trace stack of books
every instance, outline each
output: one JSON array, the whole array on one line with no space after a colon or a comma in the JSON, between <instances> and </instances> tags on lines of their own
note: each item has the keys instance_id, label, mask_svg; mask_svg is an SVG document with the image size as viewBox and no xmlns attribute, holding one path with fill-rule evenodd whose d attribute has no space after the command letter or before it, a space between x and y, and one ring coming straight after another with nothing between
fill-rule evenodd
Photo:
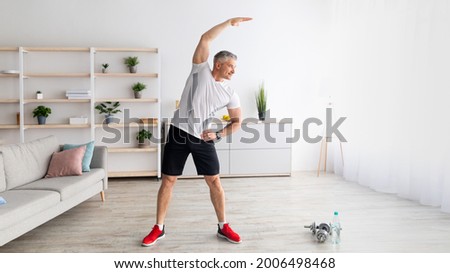
<instances>
[{"instance_id":1,"label":"stack of books","mask_svg":"<svg viewBox=\"0 0 450 273\"><path fill-rule=\"evenodd\" d=\"M91 92L90 90L82 89L72 89L66 91L66 97L69 99L90 99L91 97Z\"/></svg>"}]
</instances>

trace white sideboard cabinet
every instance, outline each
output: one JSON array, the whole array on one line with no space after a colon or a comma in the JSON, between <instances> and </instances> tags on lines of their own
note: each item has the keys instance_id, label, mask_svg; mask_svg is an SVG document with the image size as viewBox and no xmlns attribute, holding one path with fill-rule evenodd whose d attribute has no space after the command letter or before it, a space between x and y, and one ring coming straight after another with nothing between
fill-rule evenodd
<instances>
[{"instance_id":1,"label":"white sideboard cabinet","mask_svg":"<svg viewBox=\"0 0 450 273\"><path fill-rule=\"evenodd\" d=\"M240 130L216 143L216 148L221 167L221 177L228 177L257 176L291 176L291 146L290 139L292 136L292 123L288 122L277 123L271 122L249 122L243 124ZM196 170L191 154L186 163L183 173L182 178L198 177ZM169 130L169 124L164 124L165 131Z\"/></svg>"},{"instance_id":2,"label":"white sideboard cabinet","mask_svg":"<svg viewBox=\"0 0 450 273\"><path fill-rule=\"evenodd\" d=\"M243 124L242 129L229 137L231 137L229 153L229 173L232 175L291 175L291 145L289 142L292 132L292 123L269 123L261 122L259 123L251 123Z\"/></svg>"}]
</instances>

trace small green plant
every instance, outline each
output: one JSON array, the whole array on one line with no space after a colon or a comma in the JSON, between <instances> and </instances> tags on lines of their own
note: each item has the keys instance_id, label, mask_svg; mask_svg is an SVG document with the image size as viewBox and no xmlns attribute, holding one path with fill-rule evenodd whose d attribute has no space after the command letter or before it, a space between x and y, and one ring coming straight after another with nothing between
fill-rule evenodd
<instances>
[{"instance_id":1,"label":"small green plant","mask_svg":"<svg viewBox=\"0 0 450 273\"><path fill-rule=\"evenodd\" d=\"M146 139L150 140L152 136L152 133L149 131L145 129L141 129L137 134L136 139L140 142L138 143L143 143Z\"/></svg>"},{"instance_id":2,"label":"small green plant","mask_svg":"<svg viewBox=\"0 0 450 273\"><path fill-rule=\"evenodd\" d=\"M51 108L41 105L39 105L34 109L32 113L33 113L33 117L37 117L41 116L43 117L47 117L52 113Z\"/></svg>"},{"instance_id":3,"label":"small green plant","mask_svg":"<svg viewBox=\"0 0 450 273\"><path fill-rule=\"evenodd\" d=\"M104 63L103 65L102 63L102 73L107 73L109 65L108 63Z\"/></svg>"},{"instance_id":4,"label":"small green plant","mask_svg":"<svg viewBox=\"0 0 450 273\"><path fill-rule=\"evenodd\" d=\"M264 87L264 83L262 83L257 91L255 96L256 100L256 104L258 112L259 113L265 113L267 109L266 110L267 104L267 95L266 91Z\"/></svg>"},{"instance_id":5,"label":"small green plant","mask_svg":"<svg viewBox=\"0 0 450 273\"><path fill-rule=\"evenodd\" d=\"M105 114L110 115L115 114L119 112L123 112L119 109L117 109L120 105L120 103L118 102L114 102L106 101L108 102L101 103L96 106L95 109L99 111L100 114Z\"/></svg>"},{"instance_id":6,"label":"small green plant","mask_svg":"<svg viewBox=\"0 0 450 273\"><path fill-rule=\"evenodd\" d=\"M139 61L137 56L131 57L131 56L124 59L124 63L129 67L133 67L139 64Z\"/></svg>"},{"instance_id":7,"label":"small green plant","mask_svg":"<svg viewBox=\"0 0 450 273\"><path fill-rule=\"evenodd\" d=\"M131 73L136 73L137 71L137 67L136 67L139 63L138 56L132 57L131 56L124 59L124 63L128 66L130 74Z\"/></svg>"},{"instance_id":8,"label":"small green plant","mask_svg":"<svg viewBox=\"0 0 450 273\"><path fill-rule=\"evenodd\" d=\"M138 92L142 91L142 90L146 89L146 85L140 82L136 82L138 83L133 84L132 89L133 91Z\"/></svg>"}]
</instances>

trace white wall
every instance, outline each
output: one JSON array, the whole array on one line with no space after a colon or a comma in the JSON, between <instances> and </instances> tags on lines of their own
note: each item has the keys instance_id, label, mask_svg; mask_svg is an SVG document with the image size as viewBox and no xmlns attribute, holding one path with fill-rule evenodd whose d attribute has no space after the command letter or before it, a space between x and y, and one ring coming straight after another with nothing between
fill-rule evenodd
<instances>
[{"instance_id":1,"label":"white wall","mask_svg":"<svg viewBox=\"0 0 450 273\"><path fill-rule=\"evenodd\" d=\"M211 27L231 17L240 16L254 17L253 21L236 28L227 29L212 45L211 53L224 49L230 50L238 55L238 68L231 85L240 93L244 117L256 117L257 113L254 104L254 93L263 80L268 91L271 116L278 118L294 118L294 128L301 129L303 121L309 117L324 117L323 100L318 96L322 73L326 68L326 57L325 50L329 36L330 2L325 0L285 0L269 1L253 0L247 1L231 0L227 1L205 0L179 1L131 0L42 0L38 1L16 0L0 0L0 46L49 46L112 47L159 47L162 53L162 110L165 117L171 116L176 100L180 96L191 65L191 57L200 35ZM302 140L294 144L293 170L310 170L316 168L319 148L317 144L309 144Z\"/></svg>"}]
</instances>

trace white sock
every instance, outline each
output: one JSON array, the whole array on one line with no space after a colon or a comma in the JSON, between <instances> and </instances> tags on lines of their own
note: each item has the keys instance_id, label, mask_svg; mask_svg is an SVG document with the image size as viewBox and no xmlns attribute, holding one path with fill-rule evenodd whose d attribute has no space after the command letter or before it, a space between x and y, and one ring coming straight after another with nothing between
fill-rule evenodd
<instances>
[{"instance_id":1,"label":"white sock","mask_svg":"<svg viewBox=\"0 0 450 273\"><path fill-rule=\"evenodd\" d=\"M158 228L162 231L164 227L164 224L157 224Z\"/></svg>"},{"instance_id":2,"label":"white sock","mask_svg":"<svg viewBox=\"0 0 450 273\"><path fill-rule=\"evenodd\" d=\"M223 229L224 224L228 223L226 222L220 222L218 223L221 230L222 229Z\"/></svg>"}]
</instances>

